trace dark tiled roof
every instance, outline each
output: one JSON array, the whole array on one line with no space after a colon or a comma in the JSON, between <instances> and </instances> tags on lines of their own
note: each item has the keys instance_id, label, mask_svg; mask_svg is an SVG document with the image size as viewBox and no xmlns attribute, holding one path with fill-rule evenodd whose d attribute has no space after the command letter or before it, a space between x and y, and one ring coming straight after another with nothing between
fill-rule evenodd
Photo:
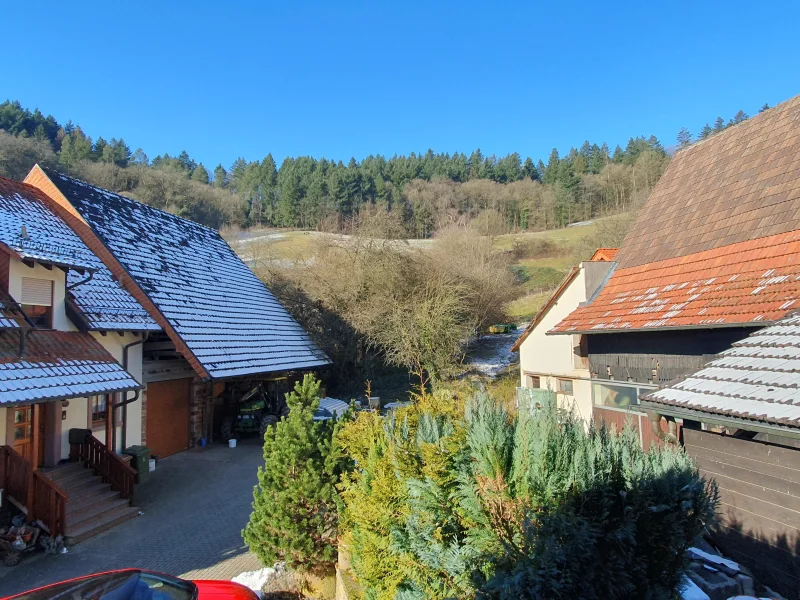
<instances>
[{"instance_id":1,"label":"dark tiled roof","mask_svg":"<svg viewBox=\"0 0 800 600\"><path fill-rule=\"evenodd\" d=\"M715 327L748 324L759 325L776 321L800 306L800 230L761 239L743 242L683 257L615 271L612 277L593 301L578 308L550 331L554 333L599 333L612 331L649 330L676 327Z\"/></svg>"},{"instance_id":2,"label":"dark tiled roof","mask_svg":"<svg viewBox=\"0 0 800 600\"><path fill-rule=\"evenodd\" d=\"M102 346L87 333L44 330L28 330L24 353L20 355L20 334L26 335L21 329L16 332L8 331L0 334L0 403L40 401L87 396L141 388L135 379L123 369Z\"/></svg>"},{"instance_id":3,"label":"dark tiled roof","mask_svg":"<svg viewBox=\"0 0 800 600\"><path fill-rule=\"evenodd\" d=\"M736 243L800 229L800 95L677 153L655 187L620 249L617 259L621 269L688 255Z\"/></svg>"},{"instance_id":4,"label":"dark tiled roof","mask_svg":"<svg viewBox=\"0 0 800 600\"><path fill-rule=\"evenodd\" d=\"M310 369L327 365L330 361L264 285L235 254L216 231L135 201L51 171L47 175L167 320L179 337L211 377L219 378L289 370Z\"/></svg>"},{"instance_id":5,"label":"dark tiled roof","mask_svg":"<svg viewBox=\"0 0 800 600\"><path fill-rule=\"evenodd\" d=\"M650 394L643 400L656 405L687 409L710 415L719 415L800 428L800 396L797 391L800 386L800 316L790 316L772 325L759 330L734 345L701 370Z\"/></svg>"},{"instance_id":6,"label":"dark tiled roof","mask_svg":"<svg viewBox=\"0 0 800 600\"><path fill-rule=\"evenodd\" d=\"M160 327L140 304L114 280L112 274L103 264L91 279L69 290L70 297L88 322L90 330L160 331ZM87 278L70 270L67 283L72 284L85 280Z\"/></svg>"},{"instance_id":7,"label":"dark tiled roof","mask_svg":"<svg viewBox=\"0 0 800 600\"><path fill-rule=\"evenodd\" d=\"M99 268L99 261L74 232L52 211L39 190L26 184L0 177L0 243L5 244L22 258L83 270L93 270Z\"/></svg>"}]
</instances>

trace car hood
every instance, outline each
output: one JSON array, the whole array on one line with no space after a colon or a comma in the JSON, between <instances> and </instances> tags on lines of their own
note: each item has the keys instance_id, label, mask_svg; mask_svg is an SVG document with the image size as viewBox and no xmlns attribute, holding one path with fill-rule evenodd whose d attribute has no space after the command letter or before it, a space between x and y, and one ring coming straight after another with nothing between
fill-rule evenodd
<instances>
[{"instance_id":1,"label":"car hood","mask_svg":"<svg viewBox=\"0 0 800 600\"><path fill-rule=\"evenodd\" d=\"M259 596L254 592L248 588L240 584L229 581L215 580L192 580L198 589L198 600L258 600Z\"/></svg>"}]
</instances>

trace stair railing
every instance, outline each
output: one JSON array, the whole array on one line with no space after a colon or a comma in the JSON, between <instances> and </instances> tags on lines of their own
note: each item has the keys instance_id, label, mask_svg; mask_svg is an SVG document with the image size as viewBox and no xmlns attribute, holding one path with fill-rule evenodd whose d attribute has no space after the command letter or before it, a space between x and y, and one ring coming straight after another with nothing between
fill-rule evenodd
<instances>
[{"instance_id":1,"label":"stair railing","mask_svg":"<svg viewBox=\"0 0 800 600\"><path fill-rule=\"evenodd\" d=\"M115 453L111 451L101 442L88 432L83 442L71 444L70 457L84 463L85 467L92 469L95 474L101 476L104 483L110 483L112 490L119 492L121 497L132 502L133 500L136 471Z\"/></svg>"},{"instance_id":2,"label":"stair railing","mask_svg":"<svg viewBox=\"0 0 800 600\"><path fill-rule=\"evenodd\" d=\"M17 503L25 507L27 520L31 522L38 520L42 522L53 537L64 534L67 494L55 483L38 471L34 471L26 460L10 446L0 446L0 486L4 489L6 494Z\"/></svg>"}]
</instances>

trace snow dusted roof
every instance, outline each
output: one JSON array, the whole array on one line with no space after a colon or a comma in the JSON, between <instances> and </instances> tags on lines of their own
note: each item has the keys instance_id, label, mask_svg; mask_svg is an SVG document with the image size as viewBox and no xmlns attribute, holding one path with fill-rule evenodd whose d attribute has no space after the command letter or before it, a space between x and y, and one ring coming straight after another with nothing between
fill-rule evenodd
<instances>
[{"instance_id":1,"label":"snow dusted roof","mask_svg":"<svg viewBox=\"0 0 800 600\"><path fill-rule=\"evenodd\" d=\"M21 329L16 332L5 332L0 335L0 403L42 401L80 397L138 389L141 385L115 361L111 355L88 333L45 330L28 330L24 353L20 355L20 334L25 334Z\"/></svg>"},{"instance_id":2,"label":"snow dusted roof","mask_svg":"<svg viewBox=\"0 0 800 600\"><path fill-rule=\"evenodd\" d=\"M26 184L0 177L0 242L12 250L22 259L28 259L64 267L90 271L99 268L99 261L80 239L51 209L39 190Z\"/></svg>"},{"instance_id":3,"label":"snow dusted roof","mask_svg":"<svg viewBox=\"0 0 800 600\"><path fill-rule=\"evenodd\" d=\"M0 331L8 329L17 329L26 326L25 317L19 305L7 292L0 290Z\"/></svg>"},{"instance_id":4,"label":"snow dusted roof","mask_svg":"<svg viewBox=\"0 0 800 600\"><path fill-rule=\"evenodd\" d=\"M159 331L162 329L147 312L113 277L111 272L102 264L91 279L69 290L70 296L76 307L86 319L91 330ZM68 275L68 284L74 284L87 278L71 270Z\"/></svg>"},{"instance_id":5,"label":"snow dusted roof","mask_svg":"<svg viewBox=\"0 0 800 600\"><path fill-rule=\"evenodd\" d=\"M327 365L331 362L273 295L236 255L216 231L198 224L52 171L46 171L48 177L147 296L209 376L219 378L292 370L311 369Z\"/></svg>"},{"instance_id":6,"label":"snow dusted roof","mask_svg":"<svg viewBox=\"0 0 800 600\"><path fill-rule=\"evenodd\" d=\"M792 427L800 427L800 396L797 391L800 384L800 316L794 315L785 318L772 325L752 333L697 372L651 393L642 400L656 407L671 407L688 409L699 412Z\"/></svg>"}]
</instances>

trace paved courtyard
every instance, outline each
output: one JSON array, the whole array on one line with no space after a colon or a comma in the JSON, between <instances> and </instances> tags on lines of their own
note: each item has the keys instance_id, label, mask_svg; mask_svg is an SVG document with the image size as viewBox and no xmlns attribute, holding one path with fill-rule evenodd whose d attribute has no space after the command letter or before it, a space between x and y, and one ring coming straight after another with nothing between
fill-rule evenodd
<instances>
[{"instance_id":1,"label":"paved courtyard","mask_svg":"<svg viewBox=\"0 0 800 600\"><path fill-rule=\"evenodd\" d=\"M193 449L161 460L150 480L136 487L135 505L145 514L71 548L68 554L52 556L41 553L26 556L17 568L0 566L0 597L50 583L95 572L128 567L146 568L191 579L230 579L241 572L260 568L260 564L242 542L241 532L249 518L257 468L263 459L258 438L241 441L235 450L221 445Z\"/></svg>"}]
</instances>

